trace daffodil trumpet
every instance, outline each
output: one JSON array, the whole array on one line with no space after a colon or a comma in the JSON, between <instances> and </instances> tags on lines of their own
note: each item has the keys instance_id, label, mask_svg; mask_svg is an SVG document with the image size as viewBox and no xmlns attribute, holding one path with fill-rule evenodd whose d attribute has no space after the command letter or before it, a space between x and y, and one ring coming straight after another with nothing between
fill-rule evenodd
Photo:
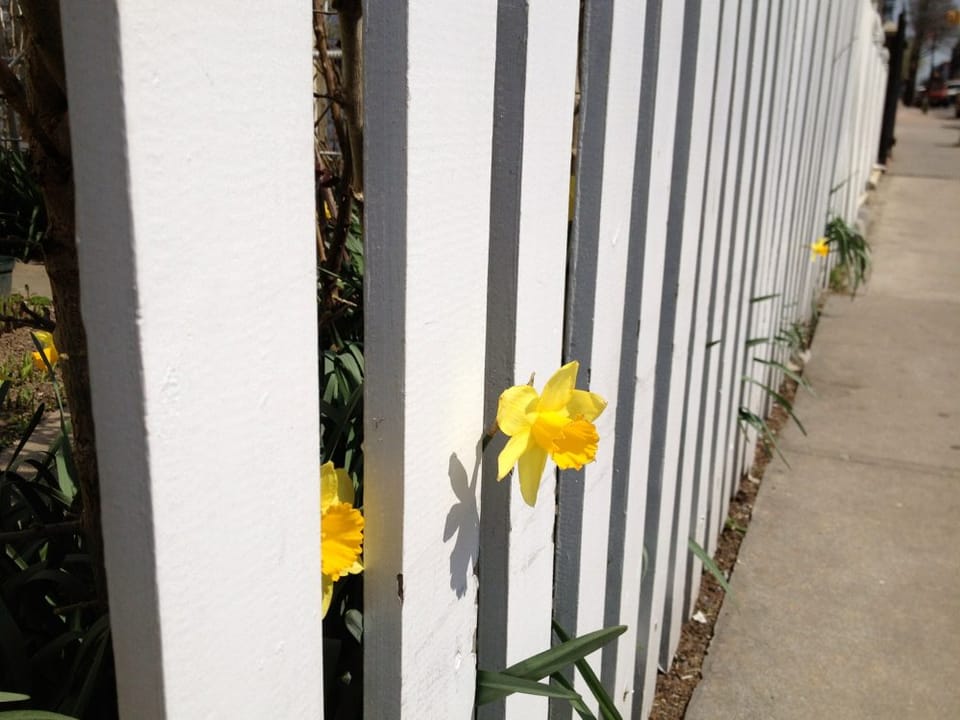
<instances>
[{"instance_id":1,"label":"daffodil trumpet","mask_svg":"<svg viewBox=\"0 0 960 720\"><path fill-rule=\"evenodd\" d=\"M580 469L595 459L600 437L593 422L606 409L607 401L598 394L574 388L580 363L573 361L560 368L545 384L542 393L538 393L531 384L510 387L499 398L496 422L500 430L510 437L498 458L498 480L505 478L516 465L519 470L519 482L522 497L529 506L535 505L541 480L549 455L560 469Z\"/></svg>"}]
</instances>

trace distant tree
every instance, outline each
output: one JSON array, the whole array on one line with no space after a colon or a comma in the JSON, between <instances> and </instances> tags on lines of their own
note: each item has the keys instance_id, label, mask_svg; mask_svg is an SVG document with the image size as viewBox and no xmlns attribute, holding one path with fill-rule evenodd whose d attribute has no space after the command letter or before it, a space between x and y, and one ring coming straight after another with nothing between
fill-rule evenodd
<instances>
[{"instance_id":1,"label":"distant tree","mask_svg":"<svg viewBox=\"0 0 960 720\"><path fill-rule=\"evenodd\" d=\"M908 0L908 16L913 32L913 39L911 43L908 58L907 82L904 99L907 104L913 104L915 88L918 76L924 77L920 67L921 58L928 52L932 54L939 43L954 32L954 28L949 25L947 19L947 12L955 7L954 0Z\"/></svg>"}]
</instances>

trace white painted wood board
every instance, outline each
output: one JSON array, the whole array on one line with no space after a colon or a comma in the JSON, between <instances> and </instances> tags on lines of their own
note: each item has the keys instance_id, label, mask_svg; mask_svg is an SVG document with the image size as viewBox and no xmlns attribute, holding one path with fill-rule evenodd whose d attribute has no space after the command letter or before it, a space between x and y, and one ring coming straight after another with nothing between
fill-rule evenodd
<instances>
[{"instance_id":1,"label":"white painted wood board","mask_svg":"<svg viewBox=\"0 0 960 720\"><path fill-rule=\"evenodd\" d=\"M717 121L712 112L720 18L719 3L702 3L697 61L696 83L687 184L687 199L684 221L684 244L698 244L699 253L695 303L690 302L694 320L691 341L687 351L691 356L686 402L686 422L683 428L683 453L679 477L681 489L689 488L691 499L691 515L686 536L678 534L677 557L678 569L682 564L694 563L689 571L675 572L671 617L681 617L685 612L679 604L685 583L689 588L687 596L695 598L699 590L700 576L700 562L688 554L686 537L692 537L703 547L706 522L706 494L695 478L698 441L702 428L701 403L709 314L709 303L716 234L704 231L704 202L711 145L712 123Z\"/></svg>"},{"instance_id":2,"label":"white painted wood board","mask_svg":"<svg viewBox=\"0 0 960 720\"><path fill-rule=\"evenodd\" d=\"M120 711L128 718L322 717L320 587L319 448L310 8L303 4L283 4L264 14L258 5L194 6L188 23L174 3L62 4L75 179L77 235L101 481L104 538ZM250 27L257 27L258 43L249 43Z\"/></svg>"},{"instance_id":3,"label":"white painted wood board","mask_svg":"<svg viewBox=\"0 0 960 720\"><path fill-rule=\"evenodd\" d=\"M524 385L534 371L538 390L561 365L570 173L570 156L576 71L579 4L573 0L532 0L528 7L527 54L519 230L518 283L515 347L515 383ZM503 541L509 543L509 596L507 602L507 661L508 665L550 648L554 584L553 534L554 530L556 467L548 460L534 509L523 503L515 477L511 477L510 534ZM519 719L547 717L547 699L517 694L506 700L506 717Z\"/></svg>"},{"instance_id":4,"label":"white painted wood board","mask_svg":"<svg viewBox=\"0 0 960 720\"><path fill-rule=\"evenodd\" d=\"M367 533L367 626L366 703L368 710L390 706L395 717L418 718L430 713L446 717L471 717L475 689L476 578L472 570L477 540L465 526L466 546L457 549L444 542L446 518L457 505L479 506L476 484L457 493L455 474L471 474L476 464L476 447L488 418L483 418L492 118L497 7L487 3L456 7L442 1L409 4L397 55L405 58L406 103L382 111L405 116L405 165L400 170L401 187L383 189L406 193L397 227L368 228L367 245L382 254L368 258L369 268L389 257L389 237L370 237L370 232L397 233L406 246L398 267L378 267L380 302L367 308L367 325L376 324L377 347L367 346L367 353L390 357L392 362L375 366L384 376L368 375L368 384L382 388L395 381L390 368L402 368L402 398L373 398L385 406L399 402L401 418L369 417L365 452ZM452 580L451 553L472 553L460 588ZM396 302L403 305L403 321L384 327L376 308L387 312ZM386 171L368 157L367 174ZM398 445L402 458L383 455ZM375 28L382 43L390 28Z\"/></svg>"},{"instance_id":5,"label":"white painted wood board","mask_svg":"<svg viewBox=\"0 0 960 720\"><path fill-rule=\"evenodd\" d=\"M749 44L749 32L752 4L749 0L745 0L741 2L739 15L726 37L737 35L734 81L731 94L731 112L727 138L726 159L723 176L723 204L719 218L718 235L719 270L715 290L715 338L721 338L722 342L717 347L715 367L711 367L708 389L714 400L714 425L709 455L703 459L709 466L713 496L708 532L715 545L726 517L728 480L724 475L723 461L726 426L724 408L728 405L729 384L723 381L729 365L728 350L734 341L728 318L728 305L733 277L731 264L735 266L737 245L734 236L734 216L739 195L738 178L738 162L742 144L741 129L744 122L744 103Z\"/></svg>"},{"instance_id":6,"label":"white painted wood board","mask_svg":"<svg viewBox=\"0 0 960 720\"><path fill-rule=\"evenodd\" d=\"M644 238L644 253L633 431L630 468L632 479L645 478L651 452L657 451L651 444L652 422L661 313L668 216L673 166L673 155L685 12L685 4L671 3L661 6L658 67L652 141L650 151L649 190ZM653 596L650 614L651 626L636 628L646 663L642 689L644 716L648 715L654 686L660 633L662 626L664 588L669 568L670 541L676 489L676 473L666 475L661 465L661 477L633 483L627 506L628 527L639 522L650 496L641 489L659 485L660 505L656 548L647 548L649 565L647 571L653 573ZM628 573L638 580L643 563L642 548L627 544L624 559L625 579L620 611L626 617L631 611L636 618L639 608L632 604L641 584L627 584ZM618 663L618 674L631 668L628 662ZM634 711L638 705L632 697Z\"/></svg>"},{"instance_id":7,"label":"white painted wood board","mask_svg":"<svg viewBox=\"0 0 960 720\"><path fill-rule=\"evenodd\" d=\"M592 390L605 396L610 403L596 425L602 441L596 462L584 469L583 517L577 626L580 633L603 626L606 597L606 575L609 529L615 424L618 399L625 284L634 170L634 149L636 145L642 62L645 10L640 4L614 3L610 46L610 57L597 264L597 276L590 384ZM621 615L620 621L630 627L617 641L618 657L629 654L637 628L631 618ZM601 652L596 652L586 658L594 669L600 668ZM631 527L628 522L625 549L631 547Z\"/></svg>"}]
</instances>

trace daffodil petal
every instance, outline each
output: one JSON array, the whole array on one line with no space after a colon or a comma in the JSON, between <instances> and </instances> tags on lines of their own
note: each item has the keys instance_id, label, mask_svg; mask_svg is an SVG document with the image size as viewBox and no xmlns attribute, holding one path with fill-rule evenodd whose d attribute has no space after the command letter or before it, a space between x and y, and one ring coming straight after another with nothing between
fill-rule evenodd
<instances>
[{"instance_id":1,"label":"daffodil petal","mask_svg":"<svg viewBox=\"0 0 960 720\"><path fill-rule=\"evenodd\" d=\"M573 361L561 367L547 382L543 390L537 410L543 412L558 411L564 408L570 400L573 391L575 387L579 366L578 361Z\"/></svg>"},{"instance_id":2,"label":"daffodil petal","mask_svg":"<svg viewBox=\"0 0 960 720\"><path fill-rule=\"evenodd\" d=\"M326 462L321 467L320 487L321 491L320 501L321 513L325 512L333 503L337 502L339 489L338 486L339 480L333 462Z\"/></svg>"},{"instance_id":3,"label":"daffodil petal","mask_svg":"<svg viewBox=\"0 0 960 720\"><path fill-rule=\"evenodd\" d=\"M342 468L336 468L337 490L337 500L343 503L354 504L355 495L353 482L346 470Z\"/></svg>"},{"instance_id":4,"label":"daffodil petal","mask_svg":"<svg viewBox=\"0 0 960 720\"><path fill-rule=\"evenodd\" d=\"M525 453L519 459L519 481L521 494L525 502L531 507L535 506L536 501L547 458L547 451L532 442Z\"/></svg>"},{"instance_id":5,"label":"daffodil petal","mask_svg":"<svg viewBox=\"0 0 960 720\"><path fill-rule=\"evenodd\" d=\"M332 600L333 588L333 580L326 575L322 575L321 590L322 588L322 606L321 604L322 613L321 618L325 617L329 609Z\"/></svg>"},{"instance_id":6,"label":"daffodil petal","mask_svg":"<svg viewBox=\"0 0 960 720\"><path fill-rule=\"evenodd\" d=\"M526 450L530 441L530 434L529 430L523 430L510 438L501 452L498 457L498 480L501 480L508 475Z\"/></svg>"},{"instance_id":7,"label":"daffodil petal","mask_svg":"<svg viewBox=\"0 0 960 720\"><path fill-rule=\"evenodd\" d=\"M497 423L501 431L512 436L529 429L530 423L527 417L527 413L532 410L539 396L533 388L527 385L510 387L502 393L498 401Z\"/></svg>"},{"instance_id":8,"label":"daffodil petal","mask_svg":"<svg viewBox=\"0 0 960 720\"><path fill-rule=\"evenodd\" d=\"M586 420L580 419L570 422L564 429L563 435L555 442L555 450L550 454L560 469L580 469L586 464L592 462L595 458L598 446L599 436L594 425Z\"/></svg>"},{"instance_id":9,"label":"daffodil petal","mask_svg":"<svg viewBox=\"0 0 960 720\"><path fill-rule=\"evenodd\" d=\"M40 330L34 330L31 335L35 336L43 348L54 346L54 340L51 332Z\"/></svg>"},{"instance_id":10,"label":"daffodil petal","mask_svg":"<svg viewBox=\"0 0 960 720\"><path fill-rule=\"evenodd\" d=\"M353 482L346 470L342 468L335 468L332 462L326 462L321 467L321 513L326 511L332 503L339 502L354 504L354 491Z\"/></svg>"},{"instance_id":11,"label":"daffodil petal","mask_svg":"<svg viewBox=\"0 0 960 720\"><path fill-rule=\"evenodd\" d=\"M571 398L566 407L570 417L574 419L580 417L588 421L593 421L603 412L607 405L607 401L599 395L592 392L580 390L573 390Z\"/></svg>"}]
</instances>

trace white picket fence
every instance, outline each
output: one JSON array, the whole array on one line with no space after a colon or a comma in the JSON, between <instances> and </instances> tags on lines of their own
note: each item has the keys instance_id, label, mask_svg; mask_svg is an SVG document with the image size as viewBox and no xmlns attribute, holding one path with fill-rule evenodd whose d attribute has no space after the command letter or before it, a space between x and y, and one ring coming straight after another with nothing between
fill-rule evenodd
<instances>
[{"instance_id":1,"label":"white picket fence","mask_svg":"<svg viewBox=\"0 0 960 720\"><path fill-rule=\"evenodd\" d=\"M668 666L699 588L700 567L686 549L689 536L712 551L756 438L737 428L738 407L764 414L769 398L741 381L746 374L777 387L780 376L753 358L785 359L774 344L747 344L806 318L826 276L826 263L810 263L810 248L832 213L854 222L877 147L886 65L878 19L869 0L622 0L506 0L483 2L369 0L365 4L366 199L365 702L369 718L472 717L476 668L497 669L550 646L552 617L577 634L621 622L630 630L590 660L626 717L648 716L658 667ZM124 718L321 718L321 669L311 64L309 3L193 3L189 19L173 4L99 2L62 5L75 166L84 312L89 340L118 689ZM608 398L597 461L580 472L546 470L534 510L523 504L514 481L495 482L497 444L479 451L500 391L537 373L538 387L565 360L581 362L581 382ZM540 698L514 696L477 714L484 718L569 718L569 710Z\"/></svg>"}]
</instances>

